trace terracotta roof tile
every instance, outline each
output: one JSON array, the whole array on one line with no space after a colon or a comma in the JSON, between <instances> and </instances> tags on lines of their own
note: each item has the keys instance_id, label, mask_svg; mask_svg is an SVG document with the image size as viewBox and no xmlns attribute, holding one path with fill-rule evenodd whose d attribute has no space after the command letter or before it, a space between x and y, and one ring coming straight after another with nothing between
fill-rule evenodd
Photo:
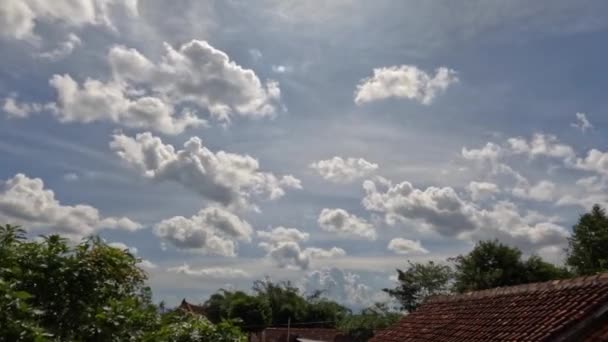
<instances>
[{"instance_id":1,"label":"terracotta roof tile","mask_svg":"<svg viewBox=\"0 0 608 342\"><path fill-rule=\"evenodd\" d=\"M608 308L608 272L600 275L499 288L454 295L436 296L427 300L417 311L405 316L395 325L378 333L371 341L380 342L415 341L443 341L447 342L468 341L550 341L572 329L574 325L592 316L602 307ZM592 341L608 341L608 328L606 328L605 339Z\"/></svg>"}]
</instances>

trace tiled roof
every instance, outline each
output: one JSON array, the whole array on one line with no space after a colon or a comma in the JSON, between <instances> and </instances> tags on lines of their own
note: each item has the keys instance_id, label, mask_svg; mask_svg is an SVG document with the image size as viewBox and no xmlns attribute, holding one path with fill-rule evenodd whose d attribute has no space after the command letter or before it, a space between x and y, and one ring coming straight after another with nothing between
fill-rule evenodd
<instances>
[{"instance_id":1,"label":"tiled roof","mask_svg":"<svg viewBox=\"0 0 608 342\"><path fill-rule=\"evenodd\" d=\"M206 314L205 310L203 306L196 305L189 303L184 299L183 299L178 309L189 312L198 314L203 316Z\"/></svg>"},{"instance_id":2,"label":"tiled roof","mask_svg":"<svg viewBox=\"0 0 608 342\"><path fill-rule=\"evenodd\" d=\"M385 330L379 332L371 341L379 342L424 341L442 341L447 342L472 341L556 341L561 339L565 341L608 341L608 318L608 272L600 275L485 290L450 296L437 296L429 299L414 312L403 317L399 322ZM597 339L590 339L595 332Z\"/></svg>"}]
</instances>

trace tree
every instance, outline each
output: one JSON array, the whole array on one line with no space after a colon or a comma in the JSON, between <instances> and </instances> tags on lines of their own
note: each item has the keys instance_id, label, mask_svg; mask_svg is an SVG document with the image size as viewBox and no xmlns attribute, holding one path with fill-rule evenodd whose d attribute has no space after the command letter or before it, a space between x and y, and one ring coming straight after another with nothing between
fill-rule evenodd
<instances>
[{"instance_id":1,"label":"tree","mask_svg":"<svg viewBox=\"0 0 608 342\"><path fill-rule=\"evenodd\" d=\"M539 257L534 255L525 260L522 259L522 253L518 248L505 245L496 240L478 242L473 250L465 255L460 255L452 259L455 264L455 276L454 291L459 292L474 291L498 287L511 286L521 284L566 278L570 276L569 272L544 261Z\"/></svg>"},{"instance_id":2,"label":"tree","mask_svg":"<svg viewBox=\"0 0 608 342\"><path fill-rule=\"evenodd\" d=\"M268 279L255 281L253 289L257 296L265 300L270 305L272 316L271 323L273 326L286 325L289 319L293 322L301 322L305 321L308 305L307 301L301 294L298 288L294 287L290 282L283 282L275 283Z\"/></svg>"},{"instance_id":3,"label":"tree","mask_svg":"<svg viewBox=\"0 0 608 342\"><path fill-rule=\"evenodd\" d=\"M608 218L604 209L598 205L594 205L591 211L581 216L577 224L573 226L573 233L569 240L569 246L567 252L567 258L566 262L574 271L577 275L590 275L608 271Z\"/></svg>"},{"instance_id":4,"label":"tree","mask_svg":"<svg viewBox=\"0 0 608 342\"><path fill-rule=\"evenodd\" d=\"M387 305L376 303L374 306L364 309L359 314L347 315L339 322L338 328L349 336L354 342L367 341L373 336L375 331L385 328L393 324L401 317L400 313L389 311Z\"/></svg>"},{"instance_id":5,"label":"tree","mask_svg":"<svg viewBox=\"0 0 608 342\"><path fill-rule=\"evenodd\" d=\"M398 300L401 305L402 310L410 312L414 311L419 304L428 297L434 295L448 292L450 280L452 279L452 271L450 267L446 265L437 264L432 261L427 262L426 264L420 263L413 263L408 260L408 268L404 271L397 269L399 285L393 289L383 289L386 293Z\"/></svg>"},{"instance_id":6,"label":"tree","mask_svg":"<svg viewBox=\"0 0 608 342\"><path fill-rule=\"evenodd\" d=\"M244 342L246 339L239 329L235 327L228 322L222 322L216 325L213 324L203 317L195 314L186 313L171 312L163 315L159 328L149 332L142 339L143 342L219 342Z\"/></svg>"},{"instance_id":7,"label":"tree","mask_svg":"<svg viewBox=\"0 0 608 342\"><path fill-rule=\"evenodd\" d=\"M151 303L151 290L145 285L146 273L137 266L138 260L128 252L109 246L98 237L89 238L74 246L55 234L43 238L39 241L28 241L23 230L14 226L0 226L0 341L62 341L70 342L93 341L175 341L194 342L217 341L243 341L238 329L226 322L215 326L205 319L197 318L177 318L170 320L163 319L156 306ZM180 338L174 340L172 335L156 335L158 332L181 332Z\"/></svg>"}]
</instances>

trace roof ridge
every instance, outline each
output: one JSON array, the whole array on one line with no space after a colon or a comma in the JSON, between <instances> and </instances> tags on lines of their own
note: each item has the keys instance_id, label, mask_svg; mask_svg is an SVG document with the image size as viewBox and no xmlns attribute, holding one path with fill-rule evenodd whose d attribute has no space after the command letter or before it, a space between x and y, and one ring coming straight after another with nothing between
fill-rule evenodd
<instances>
[{"instance_id":1,"label":"roof ridge","mask_svg":"<svg viewBox=\"0 0 608 342\"><path fill-rule=\"evenodd\" d=\"M603 283L608 283L608 272L589 276L583 276L574 278L554 280L542 282L523 284L505 287L500 287L476 291L472 291L460 294L446 295L438 295L428 298L424 303L431 303L446 302L481 298L514 294L537 292L541 291L560 290L566 288L588 286Z\"/></svg>"}]
</instances>

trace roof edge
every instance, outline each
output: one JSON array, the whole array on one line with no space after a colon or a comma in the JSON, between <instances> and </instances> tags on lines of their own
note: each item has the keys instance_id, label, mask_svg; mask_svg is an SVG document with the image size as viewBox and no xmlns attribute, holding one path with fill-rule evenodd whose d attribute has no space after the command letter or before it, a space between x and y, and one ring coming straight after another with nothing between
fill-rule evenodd
<instances>
[{"instance_id":1,"label":"roof edge","mask_svg":"<svg viewBox=\"0 0 608 342\"><path fill-rule=\"evenodd\" d=\"M437 295L429 298L423 303L433 303L459 301L514 294L525 293L549 291L607 283L608 283L608 272L595 275L567 279L555 280L545 282L524 284L506 287L501 287L452 295Z\"/></svg>"}]
</instances>

